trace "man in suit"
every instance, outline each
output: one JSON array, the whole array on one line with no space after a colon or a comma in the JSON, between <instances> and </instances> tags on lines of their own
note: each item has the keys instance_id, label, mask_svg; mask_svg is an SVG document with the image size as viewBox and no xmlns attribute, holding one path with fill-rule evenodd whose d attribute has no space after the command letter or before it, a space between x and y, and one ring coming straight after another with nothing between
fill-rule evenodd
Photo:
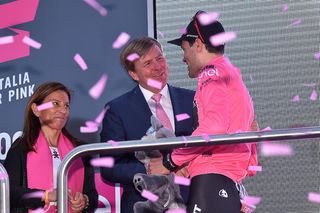
<instances>
[{"instance_id":1,"label":"man in suit","mask_svg":"<svg viewBox=\"0 0 320 213\"><path fill-rule=\"evenodd\" d=\"M147 129L151 126L150 119L152 114L157 115L156 103L153 97L156 94L161 94L160 103L166 114L170 122L166 127L173 130L176 136L189 135L192 133L192 127L193 123L192 112L194 92L190 90L174 87L167 84L168 74L169 72L167 63L162 51L162 47L158 41L152 38L140 38L135 39L128 43L121 53L120 57L121 63L133 80L137 82L137 86L130 91L106 104L109 108L103 120L103 127L100 134L102 143L111 140L118 141L137 140L141 139L146 133ZM134 189L133 178L136 173L146 173L145 166L135 158L134 153L115 154L115 164L113 168L101 168L101 175L105 180L122 184L124 190L121 200L121 213L132 213L134 203L145 199ZM177 122L176 115L186 113L191 117L188 119ZM183 168L176 173L188 177L187 171ZM186 193L182 191L182 194L186 200ZM161 169L167 170L161 165Z\"/></svg>"}]
</instances>

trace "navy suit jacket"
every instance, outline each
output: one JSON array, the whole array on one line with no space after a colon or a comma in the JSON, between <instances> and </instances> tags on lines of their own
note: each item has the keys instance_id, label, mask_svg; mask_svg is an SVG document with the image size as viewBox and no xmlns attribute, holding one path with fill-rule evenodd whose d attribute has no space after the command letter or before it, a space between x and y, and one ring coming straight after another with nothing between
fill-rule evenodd
<instances>
[{"instance_id":1,"label":"navy suit jacket","mask_svg":"<svg viewBox=\"0 0 320 213\"><path fill-rule=\"evenodd\" d=\"M109 108L103 120L102 126L102 130L100 134L102 143L110 140L118 141L139 140L146 134L147 129L151 126L150 119L152 113L138 85L134 89L117 98L106 104ZM122 184L124 190L121 200L121 213L132 213L134 203L138 201L144 200L134 188L133 182L133 178L136 173L147 173L144 165L135 158L134 153L115 154L115 164L113 168L101 168L101 174L104 179L111 182ZM192 127L193 123L192 112L194 92L186 89L169 86L169 91L173 108L174 115L186 113L191 117L188 119L177 122L175 115L175 136L187 136L191 134L193 130Z\"/></svg>"}]
</instances>

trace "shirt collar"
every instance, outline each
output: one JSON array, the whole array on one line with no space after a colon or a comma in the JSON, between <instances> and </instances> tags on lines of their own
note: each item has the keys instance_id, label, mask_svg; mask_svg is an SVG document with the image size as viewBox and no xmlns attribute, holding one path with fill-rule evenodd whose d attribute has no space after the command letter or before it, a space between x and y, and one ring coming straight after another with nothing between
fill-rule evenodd
<instances>
[{"instance_id":1,"label":"shirt collar","mask_svg":"<svg viewBox=\"0 0 320 213\"><path fill-rule=\"evenodd\" d=\"M154 93L144 88L140 85L139 86L139 87L147 102L148 101L149 101L154 94ZM164 98L166 99L170 99L169 91L167 83L164 87L159 93L161 93Z\"/></svg>"}]
</instances>

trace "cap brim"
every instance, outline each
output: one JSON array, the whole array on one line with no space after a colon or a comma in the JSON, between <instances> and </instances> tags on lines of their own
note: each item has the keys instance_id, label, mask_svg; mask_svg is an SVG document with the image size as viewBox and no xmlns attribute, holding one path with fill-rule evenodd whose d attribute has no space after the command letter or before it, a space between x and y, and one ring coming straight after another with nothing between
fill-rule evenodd
<instances>
[{"instance_id":1,"label":"cap brim","mask_svg":"<svg viewBox=\"0 0 320 213\"><path fill-rule=\"evenodd\" d=\"M182 42L182 38L180 36L180 38L168 41L168 43L173 44L179 46L181 46Z\"/></svg>"}]
</instances>

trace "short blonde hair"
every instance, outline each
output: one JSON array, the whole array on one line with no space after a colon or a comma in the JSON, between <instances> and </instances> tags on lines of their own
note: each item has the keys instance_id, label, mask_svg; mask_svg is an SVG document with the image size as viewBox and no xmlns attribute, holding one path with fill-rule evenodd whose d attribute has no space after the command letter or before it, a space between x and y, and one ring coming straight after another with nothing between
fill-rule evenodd
<instances>
[{"instance_id":1,"label":"short blonde hair","mask_svg":"<svg viewBox=\"0 0 320 213\"><path fill-rule=\"evenodd\" d=\"M134 53L136 53L140 57L144 55L155 45L159 47L162 52L162 47L161 45L156 39L148 37L141 37L143 38L139 38L131 40L123 49L121 52L120 56L120 60L121 64L127 71L132 70L132 71L135 69L134 62L127 59L128 56Z\"/></svg>"}]
</instances>

